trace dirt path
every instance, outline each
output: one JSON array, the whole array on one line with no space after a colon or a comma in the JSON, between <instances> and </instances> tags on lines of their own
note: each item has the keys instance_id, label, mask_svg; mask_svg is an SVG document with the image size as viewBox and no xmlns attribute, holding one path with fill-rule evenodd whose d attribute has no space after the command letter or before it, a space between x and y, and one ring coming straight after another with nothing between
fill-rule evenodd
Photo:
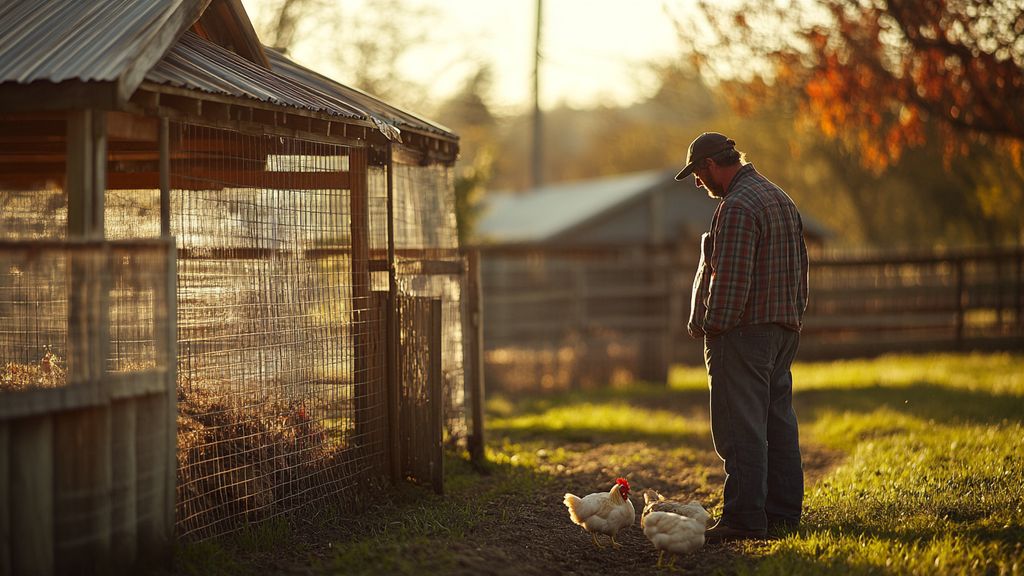
<instances>
[{"instance_id":1,"label":"dirt path","mask_svg":"<svg viewBox=\"0 0 1024 576\"><path fill-rule=\"evenodd\" d=\"M698 499L710 509L720 505L720 485L724 478L720 462L713 453L694 462L665 460L663 451L641 443L623 443L611 445L573 445L576 454L571 465L565 465L561 475L552 480L553 488L560 487L559 480L564 481L564 489L581 495L610 483L608 479L615 477L615 472L602 466L599 462L631 459L637 463L630 476L638 519L636 524L619 535L620 549L596 549L588 534L569 520L562 501L562 491L548 489L532 501L494 502L495 517L487 519L478 532L461 546L463 559L458 573L499 575L528 574L631 575L656 572L658 554L646 539L639 527L639 512L642 507L642 491L653 487L668 496ZM746 557L747 545L743 544L707 545L698 553L677 559L674 569L662 572L680 574L708 574L716 568L732 565ZM837 455L805 446L805 466L809 486L834 465ZM507 513L512 508L512 522L502 522L498 515L503 510Z\"/></svg>"},{"instance_id":2,"label":"dirt path","mask_svg":"<svg viewBox=\"0 0 1024 576\"><path fill-rule=\"evenodd\" d=\"M657 573L658 554L646 539L638 525L644 490L652 487L668 497L699 500L713 515L720 508L724 471L707 434L682 441L659 438L627 440L598 437L566 444L553 437L533 434L528 439L546 445L549 452L561 447L567 456L540 466L533 495L505 494L500 491L501 472L480 478L472 493L499 493L482 507L483 513L474 519L473 533L455 538L424 539L400 544L401 571L412 574L505 575L577 574L591 576ZM342 527L299 529L296 545L287 550L267 551L245 562L256 573L316 574L393 573L394 559L378 559L382 565L339 566L333 559L332 543L364 538L366 534L386 531L382 524L396 521L369 513L353 518ZM637 511L637 523L619 534L620 549L596 549L587 533L571 522L562 501L566 490L581 495L600 490L605 492L617 476L627 476L632 486L632 500ZM662 569L661 574L705 574L755 558L764 544L707 545L700 552L677 559L674 569ZM840 455L806 444L802 447L808 489L838 462ZM707 424L705 409L687 398L679 398L676 404L655 401L660 409L673 410ZM493 435L491 441L502 441Z\"/></svg>"}]
</instances>

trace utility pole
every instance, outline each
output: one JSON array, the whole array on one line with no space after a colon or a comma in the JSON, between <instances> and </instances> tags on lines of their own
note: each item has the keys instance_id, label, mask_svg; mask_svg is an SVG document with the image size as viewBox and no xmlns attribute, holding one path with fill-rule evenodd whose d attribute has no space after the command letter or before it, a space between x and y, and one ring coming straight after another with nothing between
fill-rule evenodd
<instances>
[{"instance_id":1,"label":"utility pole","mask_svg":"<svg viewBox=\"0 0 1024 576\"><path fill-rule=\"evenodd\" d=\"M531 168L531 187L535 189L543 185L543 129L542 114L540 103L539 87L541 52L543 0L537 0L536 9L536 19L533 80L533 118Z\"/></svg>"}]
</instances>

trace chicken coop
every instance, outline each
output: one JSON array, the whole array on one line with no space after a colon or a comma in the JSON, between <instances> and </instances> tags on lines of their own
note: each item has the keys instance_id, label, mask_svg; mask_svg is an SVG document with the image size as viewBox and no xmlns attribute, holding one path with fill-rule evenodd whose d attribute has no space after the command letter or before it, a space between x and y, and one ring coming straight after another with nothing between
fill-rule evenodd
<instances>
[{"instance_id":1,"label":"chicken coop","mask_svg":"<svg viewBox=\"0 0 1024 576\"><path fill-rule=\"evenodd\" d=\"M467 405L479 399L466 384L474 337L466 309L467 266L456 240L452 170L459 138L446 128L318 74L261 45L239 0L148 0L77 2L12 1L0 7L0 538L0 573L89 573L131 568L144 558L162 558L173 539L206 539L313 505L355 511L368 489L406 478L442 489L442 445L465 444L473 423Z\"/></svg>"}]
</instances>

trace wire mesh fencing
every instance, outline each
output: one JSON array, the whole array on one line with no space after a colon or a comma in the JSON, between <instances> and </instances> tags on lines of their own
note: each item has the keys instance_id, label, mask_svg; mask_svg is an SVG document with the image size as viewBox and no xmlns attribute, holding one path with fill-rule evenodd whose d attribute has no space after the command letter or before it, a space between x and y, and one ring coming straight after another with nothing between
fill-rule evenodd
<instances>
[{"instance_id":1,"label":"wire mesh fencing","mask_svg":"<svg viewBox=\"0 0 1024 576\"><path fill-rule=\"evenodd\" d=\"M456 239L451 168L412 161L385 162L380 151L354 144L247 132L185 122L169 122L169 211L163 215L155 143L110 142L108 189L104 193L104 234L109 241L140 244L160 238L162 216L167 216L177 247L164 255L164 264L177 266L171 281L177 297L158 317L156 295L139 288L147 269L142 259L119 255L119 273L105 276L103 287L69 291L67 282L52 279L73 274L69 264L52 264L45 273L36 270L42 260L9 261L0 272L0 360L40 368L51 358L63 369L75 362L83 342L103 342L99 363L108 374L125 374L121 385L157 367L175 378L177 449L136 455L137 474L152 476L156 461L167 456L176 462L174 510L177 536L189 540L212 538L270 518L314 509L356 510L367 492L387 479L393 430L400 424L389 419L390 386L410 390L421 384L414 370L403 382L388 382L388 308L397 307L400 297L441 299L444 341L440 343L441 389L442 437L458 447L465 442L462 293L465 274ZM67 237L68 195L61 185L51 182L32 190L0 190L0 239L24 247L31 241L61 242ZM154 363L160 353L160 322L176 322L176 359ZM154 444L149 420L137 420L133 435L141 445ZM422 333L422 316L398 314L406 335ZM389 230L395 239L396 294L391 295ZM79 309L103 314L69 324ZM425 434L428 423L410 427L411 434Z\"/></svg>"},{"instance_id":2,"label":"wire mesh fencing","mask_svg":"<svg viewBox=\"0 0 1024 576\"><path fill-rule=\"evenodd\" d=\"M384 374L370 359L371 351L383 350L384 317L372 297L367 252L360 253L355 245L369 237L368 218L352 214L353 159L363 158L359 169L365 171L365 151L334 144L271 136L249 135L201 126L178 125L174 158L171 162L173 233L178 239L179 419L178 525L181 536L202 538L235 530L241 522L257 521L294 511L314 501L346 506L385 468Z\"/></svg>"},{"instance_id":3,"label":"wire mesh fencing","mask_svg":"<svg viewBox=\"0 0 1024 576\"><path fill-rule=\"evenodd\" d=\"M395 237L398 290L402 296L440 299L442 351L441 357L444 439L451 446L465 447L467 438L465 368L467 318L463 311L466 280L465 259L459 250L454 199L453 172L451 168L439 165L421 166L396 162L394 169ZM412 328L401 326L402 333Z\"/></svg>"}]
</instances>

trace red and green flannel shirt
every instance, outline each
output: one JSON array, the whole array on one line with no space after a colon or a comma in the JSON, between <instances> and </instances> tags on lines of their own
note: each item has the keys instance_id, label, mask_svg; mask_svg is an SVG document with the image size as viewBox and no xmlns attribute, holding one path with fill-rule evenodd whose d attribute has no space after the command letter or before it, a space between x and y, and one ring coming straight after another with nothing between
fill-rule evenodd
<instances>
[{"instance_id":1,"label":"red and green flannel shirt","mask_svg":"<svg viewBox=\"0 0 1024 576\"><path fill-rule=\"evenodd\" d=\"M716 336L740 325L775 323L795 331L800 331L808 296L808 260L801 217L794 203L785 192L756 171L752 164L744 164L734 177L712 220L709 241L710 255L704 252L693 287L691 317L688 327L691 336Z\"/></svg>"}]
</instances>

